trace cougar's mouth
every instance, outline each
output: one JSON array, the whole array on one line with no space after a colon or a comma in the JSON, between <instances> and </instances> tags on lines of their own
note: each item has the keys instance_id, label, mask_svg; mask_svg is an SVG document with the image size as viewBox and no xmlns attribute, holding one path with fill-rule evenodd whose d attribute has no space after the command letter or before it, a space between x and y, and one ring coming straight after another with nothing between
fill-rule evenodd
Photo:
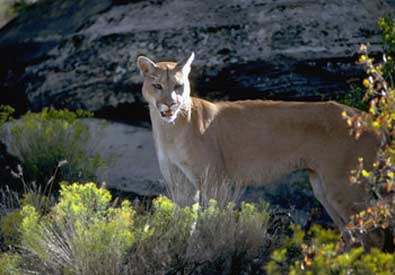
<instances>
[{"instance_id":1,"label":"cougar's mouth","mask_svg":"<svg viewBox=\"0 0 395 275\"><path fill-rule=\"evenodd\" d=\"M179 104L174 104L170 107L169 107L166 105L160 105L158 109L161 117L163 120L169 123L173 122L176 118L178 112L179 106Z\"/></svg>"},{"instance_id":2,"label":"cougar's mouth","mask_svg":"<svg viewBox=\"0 0 395 275\"><path fill-rule=\"evenodd\" d=\"M170 110L160 112L161 116L164 117L170 117L174 114L173 110L169 109Z\"/></svg>"}]
</instances>

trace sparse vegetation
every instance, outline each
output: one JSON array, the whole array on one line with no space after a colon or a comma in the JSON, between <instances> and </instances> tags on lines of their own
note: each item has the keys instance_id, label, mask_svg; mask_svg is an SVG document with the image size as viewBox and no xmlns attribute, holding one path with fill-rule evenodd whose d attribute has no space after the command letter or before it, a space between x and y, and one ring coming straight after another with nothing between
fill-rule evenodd
<instances>
[{"instance_id":1,"label":"sparse vegetation","mask_svg":"<svg viewBox=\"0 0 395 275\"><path fill-rule=\"evenodd\" d=\"M53 174L59 163L64 161L68 162L57 172L57 179L71 182L78 181L94 180L97 169L104 168L106 162L100 155L92 152L89 143L91 136L90 128L82 122L80 118L86 118L93 115L87 112L79 111L74 112L63 110L44 109L39 113L28 113L23 116L19 122L13 123L10 127L10 145L11 153L18 157L21 162L25 179L28 182L34 181L40 184L48 182Z\"/></svg>"},{"instance_id":2,"label":"sparse vegetation","mask_svg":"<svg viewBox=\"0 0 395 275\"><path fill-rule=\"evenodd\" d=\"M353 107L357 108L364 111L368 111L368 102L365 100L363 100L365 93L365 92L361 87L357 86L353 85L355 86L352 86L350 92L342 96L340 96L335 100L343 104Z\"/></svg>"},{"instance_id":3,"label":"sparse vegetation","mask_svg":"<svg viewBox=\"0 0 395 275\"><path fill-rule=\"evenodd\" d=\"M394 194L395 192L395 152L393 149L395 145L395 91L393 78L393 74L395 66L393 62L393 55L395 51L395 22L393 17L388 17L380 20L380 28L383 33L386 53L383 57L383 61L377 63L373 58L369 57L367 46L363 45L361 47L362 54L359 61L365 68L368 76L363 82L366 89L365 99L369 100L369 112L359 116L355 116L351 117L346 114L344 114L348 124L352 127L353 134L358 138L363 131L368 130L375 131L381 138L381 147L372 169L369 171L362 158L357 168L353 171L351 179L354 184L364 184L370 189L370 207L352 217L352 221L348 228L358 241L358 235L367 233L376 230L380 228L394 230L394 224L393 218L395 214ZM390 245L394 246L394 242Z\"/></svg>"},{"instance_id":4,"label":"sparse vegetation","mask_svg":"<svg viewBox=\"0 0 395 275\"><path fill-rule=\"evenodd\" d=\"M17 229L20 233L19 254L8 254L4 255L4 261L10 261L8 265L18 271L33 271L48 274L168 274L196 272L203 275L218 269L240 268L240 270L251 271L260 267L253 264L253 260L259 256L266 243L268 236L267 232L269 217L266 204L256 206L243 203L239 211L231 204L221 210L214 200L207 209L200 208L197 204L192 207L179 207L165 197L160 197L153 202L152 211L137 213L128 201L113 201L108 191L98 188L93 183L83 184L62 185L59 202L46 213L42 213L32 205L25 204L20 212L21 219ZM23 259L19 265L18 255Z\"/></svg>"},{"instance_id":5,"label":"sparse vegetation","mask_svg":"<svg viewBox=\"0 0 395 275\"><path fill-rule=\"evenodd\" d=\"M269 236L267 232L269 219L266 205L255 206L250 204L243 204L238 211L232 203L225 208L219 208L215 200L211 200L208 208L201 208L196 204L191 207L180 208L165 197L161 197L154 202L153 213L143 218L145 233L139 236L140 244L134 247L128 261L129 270L134 274L159 274L176 273L189 274L195 272L199 274L210 274L216 270L224 271L230 268L239 268L246 271L257 269L252 260L259 256L267 241Z\"/></svg>"},{"instance_id":6,"label":"sparse vegetation","mask_svg":"<svg viewBox=\"0 0 395 275\"><path fill-rule=\"evenodd\" d=\"M43 266L49 274L121 274L123 258L128 248L134 243L135 239L132 227L134 213L129 202L124 200L119 207L111 207L111 195L107 190L97 188L92 182L84 185L75 184L71 185L62 185L59 202L51 209L49 213L43 216L31 205L27 205L22 208L22 221L20 225L21 237L21 247L33 255L38 263L37 267Z\"/></svg>"},{"instance_id":7,"label":"sparse vegetation","mask_svg":"<svg viewBox=\"0 0 395 275\"><path fill-rule=\"evenodd\" d=\"M0 275L20 275L22 274L18 267L20 265L21 261L21 257L17 255L5 253L1 255L0 256Z\"/></svg>"},{"instance_id":8,"label":"sparse vegetation","mask_svg":"<svg viewBox=\"0 0 395 275\"><path fill-rule=\"evenodd\" d=\"M395 255L391 253L385 253L376 248L372 249L369 253L365 253L362 247L353 248L344 253L344 243L342 242L338 233L331 230L324 229L318 226L313 226L307 234L298 227L294 226L294 234L281 249L276 250L272 253L271 260L266 264L265 269L268 274L276 275L289 274L295 275L308 274L326 275L327 274L353 274L357 275L376 274L394 274L395 270Z\"/></svg>"}]
</instances>

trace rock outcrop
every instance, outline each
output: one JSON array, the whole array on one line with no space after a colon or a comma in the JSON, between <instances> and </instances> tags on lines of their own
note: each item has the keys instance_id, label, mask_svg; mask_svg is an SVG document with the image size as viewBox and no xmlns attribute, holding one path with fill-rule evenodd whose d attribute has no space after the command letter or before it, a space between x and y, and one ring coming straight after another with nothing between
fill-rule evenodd
<instances>
[{"instance_id":1,"label":"rock outcrop","mask_svg":"<svg viewBox=\"0 0 395 275\"><path fill-rule=\"evenodd\" d=\"M104 159L110 160L108 168L98 172L97 177L100 181L104 181L108 189L116 189L122 191L150 197L165 193L165 186L160 172L153 142L152 132L148 129L114 122L108 122L103 125L96 119L90 119L85 121L93 133L98 132L100 136L96 136L92 141L94 152L102 155Z\"/></svg>"},{"instance_id":2,"label":"rock outcrop","mask_svg":"<svg viewBox=\"0 0 395 275\"><path fill-rule=\"evenodd\" d=\"M196 54L192 76L194 89L199 95L214 99L240 99L251 98L301 100L319 100L333 98L350 90L351 84L360 82L363 73L355 63L358 46L361 42L370 42L372 52L378 52L381 46L377 28L377 19L392 9L384 0L335 0L331 1L259 0L220 0L216 1L170 0L141 1L131 0L115 1L107 0L43 0L13 20L0 31L0 102L15 105L20 113L28 109L37 110L49 105L74 109L82 108L97 112L99 116L131 122L148 121L148 112L144 106L140 92L141 79L136 69L135 59L138 54L145 54L156 60L180 59L195 50Z\"/></svg>"}]
</instances>

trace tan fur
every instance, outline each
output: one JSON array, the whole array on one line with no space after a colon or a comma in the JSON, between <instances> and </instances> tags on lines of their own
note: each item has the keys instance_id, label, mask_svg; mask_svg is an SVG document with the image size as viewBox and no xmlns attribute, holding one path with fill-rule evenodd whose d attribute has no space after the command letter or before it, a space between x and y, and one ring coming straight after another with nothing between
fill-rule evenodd
<instances>
[{"instance_id":1,"label":"tan fur","mask_svg":"<svg viewBox=\"0 0 395 275\"><path fill-rule=\"evenodd\" d=\"M149 103L154 138L161 170L165 179L170 181L172 170L181 170L191 183L197 185L207 167L232 180L249 184L265 184L299 169L309 170L311 184L315 195L326 209L337 225L341 228L348 222L350 216L365 207L366 193L362 186L350 186L348 179L351 169L355 169L358 157L363 157L366 164L372 164L378 148L378 139L373 133L364 133L358 141L350 136L348 127L340 114L345 110L353 114L360 111L334 102L309 103L299 102L265 101L261 100L213 103L205 100L189 96L188 70L179 80L175 79L174 74L180 76L180 70L174 62L157 63L151 75L143 71L145 77L143 89L144 96ZM172 82L183 81L188 101L173 123L169 123L162 120L155 104L162 99L152 89L151 83L156 76L166 88L172 86ZM162 92L170 94L171 88Z\"/></svg>"}]
</instances>

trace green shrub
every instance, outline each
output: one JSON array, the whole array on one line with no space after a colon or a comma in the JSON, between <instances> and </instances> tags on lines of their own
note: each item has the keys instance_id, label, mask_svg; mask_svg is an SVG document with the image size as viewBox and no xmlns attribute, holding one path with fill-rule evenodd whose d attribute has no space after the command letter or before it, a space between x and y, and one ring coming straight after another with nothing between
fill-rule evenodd
<instances>
[{"instance_id":1,"label":"green shrub","mask_svg":"<svg viewBox=\"0 0 395 275\"><path fill-rule=\"evenodd\" d=\"M294 228L294 235L291 239L287 241L284 247L276 250L272 253L270 262L266 264L265 269L268 274L278 275L287 274L298 275L305 274L309 274L325 275L329 274L336 275L343 275L350 274L357 275L376 274L389 275L395 273L395 255L390 253L384 253L377 249L373 249L368 253L364 253L363 247L353 248L346 252L344 252L343 244L340 240L340 235L333 231L322 228L314 225L306 235L300 228Z\"/></svg>"},{"instance_id":2,"label":"green shrub","mask_svg":"<svg viewBox=\"0 0 395 275\"><path fill-rule=\"evenodd\" d=\"M57 177L68 182L94 180L97 169L104 166L105 162L99 154L93 154L89 145L91 135L89 127L82 122L81 118L91 117L90 113L81 111L73 112L65 110L61 110L43 109L40 113L28 113L21 117L21 121L12 125L10 130L11 136L10 144L11 152L19 158L22 163L23 171L23 175L28 182L35 181L42 185L48 182L61 161L67 160L67 164L62 167L58 172Z\"/></svg>"},{"instance_id":3,"label":"green shrub","mask_svg":"<svg viewBox=\"0 0 395 275\"><path fill-rule=\"evenodd\" d=\"M6 253L2 254L0 254L0 275L18 275L23 274L19 268L19 266L21 261L21 257L19 256Z\"/></svg>"},{"instance_id":4,"label":"green shrub","mask_svg":"<svg viewBox=\"0 0 395 275\"><path fill-rule=\"evenodd\" d=\"M254 259L258 257L268 238L267 229L269 217L266 204L256 206L249 204L242 204L241 209L237 210L233 203L224 208L220 208L214 200L210 200L208 208L201 208L196 204L191 207L179 207L165 197L161 197L154 201L152 213L140 219L145 221L141 223L137 242L129 254L128 265L128 273L133 274L173 274L177 273L186 274L208 274L221 270L225 272L236 268L248 272L255 268L252 263Z\"/></svg>"},{"instance_id":5,"label":"green shrub","mask_svg":"<svg viewBox=\"0 0 395 275\"><path fill-rule=\"evenodd\" d=\"M51 206L55 205L55 201L54 197L49 194L45 196L40 193L34 192L24 193L22 199L17 198L17 204L0 215L0 233L2 236L5 244L11 247L15 247L20 245L21 233L19 229L23 219L23 217L21 213L24 206L29 206L34 208L37 212L41 214L45 214L49 212Z\"/></svg>"},{"instance_id":6,"label":"green shrub","mask_svg":"<svg viewBox=\"0 0 395 275\"><path fill-rule=\"evenodd\" d=\"M180 207L165 197L155 198L151 209L147 212L136 213L128 202L113 202L109 191L97 188L92 182L85 185L61 185L59 201L49 209L43 211L33 205L34 201L29 194L22 201L22 209L12 213L3 220L2 230L8 234L10 242L15 241L13 248L22 248L16 251L22 256L23 271L50 274L146 274L187 273L206 274L220 270L229 271L236 268L241 271L249 272L258 270L261 264L254 263L265 247L268 237L267 230L269 219L266 204L257 205L243 204L238 210L233 203L221 209L213 199L207 208L201 208L196 204L191 207ZM18 232L16 238L11 232Z\"/></svg>"},{"instance_id":7,"label":"green shrub","mask_svg":"<svg viewBox=\"0 0 395 275\"><path fill-rule=\"evenodd\" d=\"M384 49L387 55L391 56L395 56L395 30L394 26L395 24L394 15L389 15L382 17L379 21L379 27L382 35L382 39L384 43Z\"/></svg>"},{"instance_id":8,"label":"green shrub","mask_svg":"<svg viewBox=\"0 0 395 275\"><path fill-rule=\"evenodd\" d=\"M192 225L195 219L196 212L192 209L188 207L184 208L179 208L171 201L165 197L159 197L153 201L152 209L150 213L140 215L136 221L137 241L131 250L126 261L128 266L128 269L131 274L163 274L173 269L183 268L186 264L184 258L188 245L187 241L190 236Z\"/></svg>"},{"instance_id":9,"label":"green shrub","mask_svg":"<svg viewBox=\"0 0 395 275\"><path fill-rule=\"evenodd\" d=\"M31 205L23 206L22 211L23 220L20 226L21 234L21 246L37 258L42 264L37 266L47 267L46 272L66 274L121 274L124 256L128 248L134 243L135 239L132 227L134 213L128 201L124 201L119 207L111 207L111 196L109 192L103 189L98 189L92 182L85 185L73 184L69 186L62 185L60 193L60 200L47 215L41 217L39 212Z\"/></svg>"},{"instance_id":10,"label":"green shrub","mask_svg":"<svg viewBox=\"0 0 395 275\"><path fill-rule=\"evenodd\" d=\"M19 225L20 225L22 221L22 217L20 211L20 210L15 209L17 210L13 210L1 217L0 222L0 227L2 236L4 239L4 243L7 245L11 245L19 243L19 239L20 235L18 231Z\"/></svg>"},{"instance_id":11,"label":"green shrub","mask_svg":"<svg viewBox=\"0 0 395 275\"><path fill-rule=\"evenodd\" d=\"M341 96L340 96L335 100L343 104L362 110L367 111L368 109L368 104L367 102L363 100L365 92L361 87L356 86L352 86L350 92Z\"/></svg>"},{"instance_id":12,"label":"green shrub","mask_svg":"<svg viewBox=\"0 0 395 275\"><path fill-rule=\"evenodd\" d=\"M305 235L305 234L300 227L295 225L290 225L291 229L293 230L293 237L286 240L282 240L283 244L278 248L273 251L270 257L270 261L267 262L264 268L268 274L288 274L291 267L295 261L298 261L303 258L302 255L301 245L302 245Z\"/></svg>"},{"instance_id":13,"label":"green shrub","mask_svg":"<svg viewBox=\"0 0 395 275\"><path fill-rule=\"evenodd\" d=\"M393 218L395 214L395 201L394 197L395 185L395 139L395 91L393 75L395 71L395 64L393 61L393 55L395 52L395 22L394 17L390 16L381 19L379 24L383 35L386 54L384 56L382 62L377 62L368 55L368 49L366 45L361 45L361 56L358 62L366 68L367 78L363 80L363 84L366 88L365 98L369 100L369 112L356 116L344 114L348 124L357 139L363 131L374 131L381 139L381 145L372 169L368 170L365 165L364 160L361 158L357 167L352 171L351 182L359 184L365 184L370 192L369 207L365 210L358 213L352 217L348 229L354 240L364 243L364 234L377 230L377 228L389 229L395 229L395 224ZM394 246L394 242L385 244L387 247Z\"/></svg>"},{"instance_id":14,"label":"green shrub","mask_svg":"<svg viewBox=\"0 0 395 275\"><path fill-rule=\"evenodd\" d=\"M384 46L386 61L382 64L384 77L393 85L395 69L395 26L395 15L388 15L381 18L379 22L379 25L382 36L384 42Z\"/></svg>"},{"instance_id":15,"label":"green shrub","mask_svg":"<svg viewBox=\"0 0 395 275\"><path fill-rule=\"evenodd\" d=\"M15 109L10 106L6 105L0 105L0 125L2 125L6 122L12 120L11 114L12 115L14 113Z\"/></svg>"}]
</instances>

